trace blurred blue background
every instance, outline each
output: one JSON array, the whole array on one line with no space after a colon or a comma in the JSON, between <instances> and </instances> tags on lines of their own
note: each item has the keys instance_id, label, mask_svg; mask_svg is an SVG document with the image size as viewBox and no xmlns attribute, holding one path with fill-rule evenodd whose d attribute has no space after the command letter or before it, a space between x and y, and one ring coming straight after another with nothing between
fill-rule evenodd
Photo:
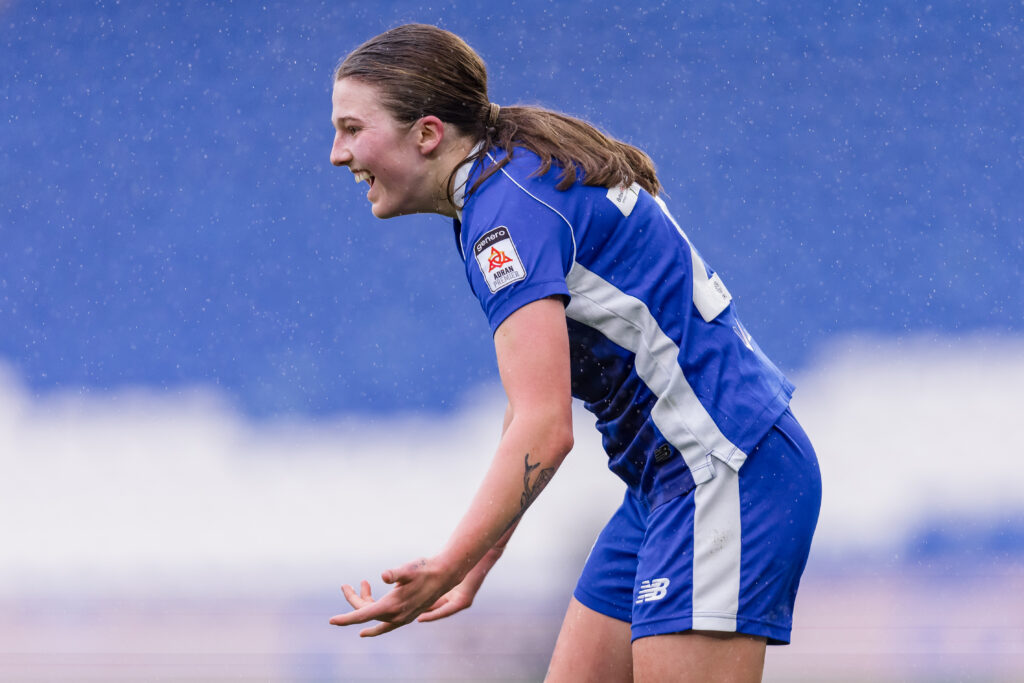
<instances>
[{"instance_id":1,"label":"blurred blue background","mask_svg":"<svg viewBox=\"0 0 1024 683\"><path fill-rule=\"evenodd\" d=\"M826 489L821 520L798 607L794 646L769 652L766 680L1020 680L1024 673L1024 428L1017 409L1024 368L1024 4L1003 2L666 2L642 4L511 2L42 2L0 1L0 679L62 677L61 661L85 677L276 678L538 680L582 558L622 493L604 467L589 417L577 415L577 449L524 523L472 612L428 628L409 627L370 644L323 624L343 607L335 588L441 546L481 475L500 428L501 398L486 321L467 285L447 220L433 215L378 221L348 171L330 167L330 91L335 64L362 41L401 22L431 22L460 34L487 61L493 102L537 104L578 115L652 155L674 214L732 291L745 324L798 386L795 407L820 453Z\"/></svg>"},{"instance_id":2,"label":"blurred blue background","mask_svg":"<svg viewBox=\"0 0 1024 683\"><path fill-rule=\"evenodd\" d=\"M406 20L436 23L463 35L489 65L492 99L500 104L536 103L581 116L649 152L657 164L671 208L736 295L741 314L766 350L787 370L803 368L835 333L1021 332L1024 322L1020 275L1024 249L1024 143L1021 120L1024 61L1020 3L663 3L645 6L523 1L493 5L394 3L10 2L2 4L0 171L0 354L35 391L216 384L248 415L328 415L355 411L450 410L471 386L495 380L487 327L464 281L447 220L431 215L378 222L348 173L329 166L331 70L342 56L370 36Z\"/></svg>"}]
</instances>

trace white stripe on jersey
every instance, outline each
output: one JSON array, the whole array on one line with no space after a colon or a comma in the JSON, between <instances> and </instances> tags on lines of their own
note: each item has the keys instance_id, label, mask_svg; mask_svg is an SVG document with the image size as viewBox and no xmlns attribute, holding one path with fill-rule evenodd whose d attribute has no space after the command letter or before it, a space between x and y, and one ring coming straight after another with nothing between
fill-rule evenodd
<instances>
[{"instance_id":1,"label":"white stripe on jersey","mask_svg":"<svg viewBox=\"0 0 1024 683\"><path fill-rule=\"evenodd\" d=\"M600 332L610 340L635 354L635 365L638 375L658 398L651 412L652 420L668 441L680 451L697 485L714 477L714 468L708 456L713 455L737 471L747 456L723 435L688 383L678 362L680 350L677 344L665 334L643 301L627 294L576 262L566 279L572 297L566 311L567 316Z\"/></svg>"},{"instance_id":2,"label":"white stripe on jersey","mask_svg":"<svg viewBox=\"0 0 1024 683\"><path fill-rule=\"evenodd\" d=\"M712 480L694 490L694 542L692 598L692 626L693 630L735 631L740 587L741 551L741 517L738 473L723 467Z\"/></svg>"}]
</instances>

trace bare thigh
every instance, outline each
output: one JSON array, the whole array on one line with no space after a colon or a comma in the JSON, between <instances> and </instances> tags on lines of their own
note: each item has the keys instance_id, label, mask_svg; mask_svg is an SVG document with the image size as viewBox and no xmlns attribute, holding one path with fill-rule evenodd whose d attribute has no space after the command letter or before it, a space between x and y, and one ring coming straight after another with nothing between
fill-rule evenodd
<instances>
[{"instance_id":1,"label":"bare thigh","mask_svg":"<svg viewBox=\"0 0 1024 683\"><path fill-rule=\"evenodd\" d=\"M632 673L631 635L630 624L593 611L572 597L558 637L546 679L546 683L625 683L633 680Z\"/></svg>"},{"instance_id":2,"label":"bare thigh","mask_svg":"<svg viewBox=\"0 0 1024 683\"><path fill-rule=\"evenodd\" d=\"M766 645L766 638L734 633L723 633L704 631L687 632L640 638L633 642L632 647L635 680L639 683L683 682L704 683L759 683L762 679Z\"/></svg>"}]
</instances>

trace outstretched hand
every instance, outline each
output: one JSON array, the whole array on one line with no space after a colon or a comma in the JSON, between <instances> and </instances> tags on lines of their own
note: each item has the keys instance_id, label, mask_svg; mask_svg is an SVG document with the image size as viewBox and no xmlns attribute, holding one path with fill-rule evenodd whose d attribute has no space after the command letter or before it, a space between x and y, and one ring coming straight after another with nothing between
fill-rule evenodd
<instances>
[{"instance_id":1,"label":"outstretched hand","mask_svg":"<svg viewBox=\"0 0 1024 683\"><path fill-rule=\"evenodd\" d=\"M426 611L417 618L417 622L426 622L438 620L452 615L471 606L476 592L476 587L470 586L464 581L442 596Z\"/></svg>"},{"instance_id":2,"label":"outstretched hand","mask_svg":"<svg viewBox=\"0 0 1024 683\"><path fill-rule=\"evenodd\" d=\"M381 623L361 631L360 637L371 637L383 634L409 623L425 612L432 610L442 602L445 595L454 586L455 580L449 573L438 568L434 560L420 559L395 569L386 570L381 577L384 583L395 586L379 600L373 599L369 582L361 581L359 594L347 584L341 587L345 598L354 609L350 612L331 618L330 624L341 626L377 621Z\"/></svg>"}]
</instances>

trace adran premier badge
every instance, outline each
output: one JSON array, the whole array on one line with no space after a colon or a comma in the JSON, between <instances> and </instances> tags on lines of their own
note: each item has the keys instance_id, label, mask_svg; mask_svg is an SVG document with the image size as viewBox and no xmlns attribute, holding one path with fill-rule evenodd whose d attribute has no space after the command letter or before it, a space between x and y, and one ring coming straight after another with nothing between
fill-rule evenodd
<instances>
[{"instance_id":1,"label":"adran premier badge","mask_svg":"<svg viewBox=\"0 0 1024 683\"><path fill-rule=\"evenodd\" d=\"M526 277L526 272L506 226L499 226L487 232L478 239L474 246L474 252L478 265L492 294L502 288Z\"/></svg>"}]
</instances>

